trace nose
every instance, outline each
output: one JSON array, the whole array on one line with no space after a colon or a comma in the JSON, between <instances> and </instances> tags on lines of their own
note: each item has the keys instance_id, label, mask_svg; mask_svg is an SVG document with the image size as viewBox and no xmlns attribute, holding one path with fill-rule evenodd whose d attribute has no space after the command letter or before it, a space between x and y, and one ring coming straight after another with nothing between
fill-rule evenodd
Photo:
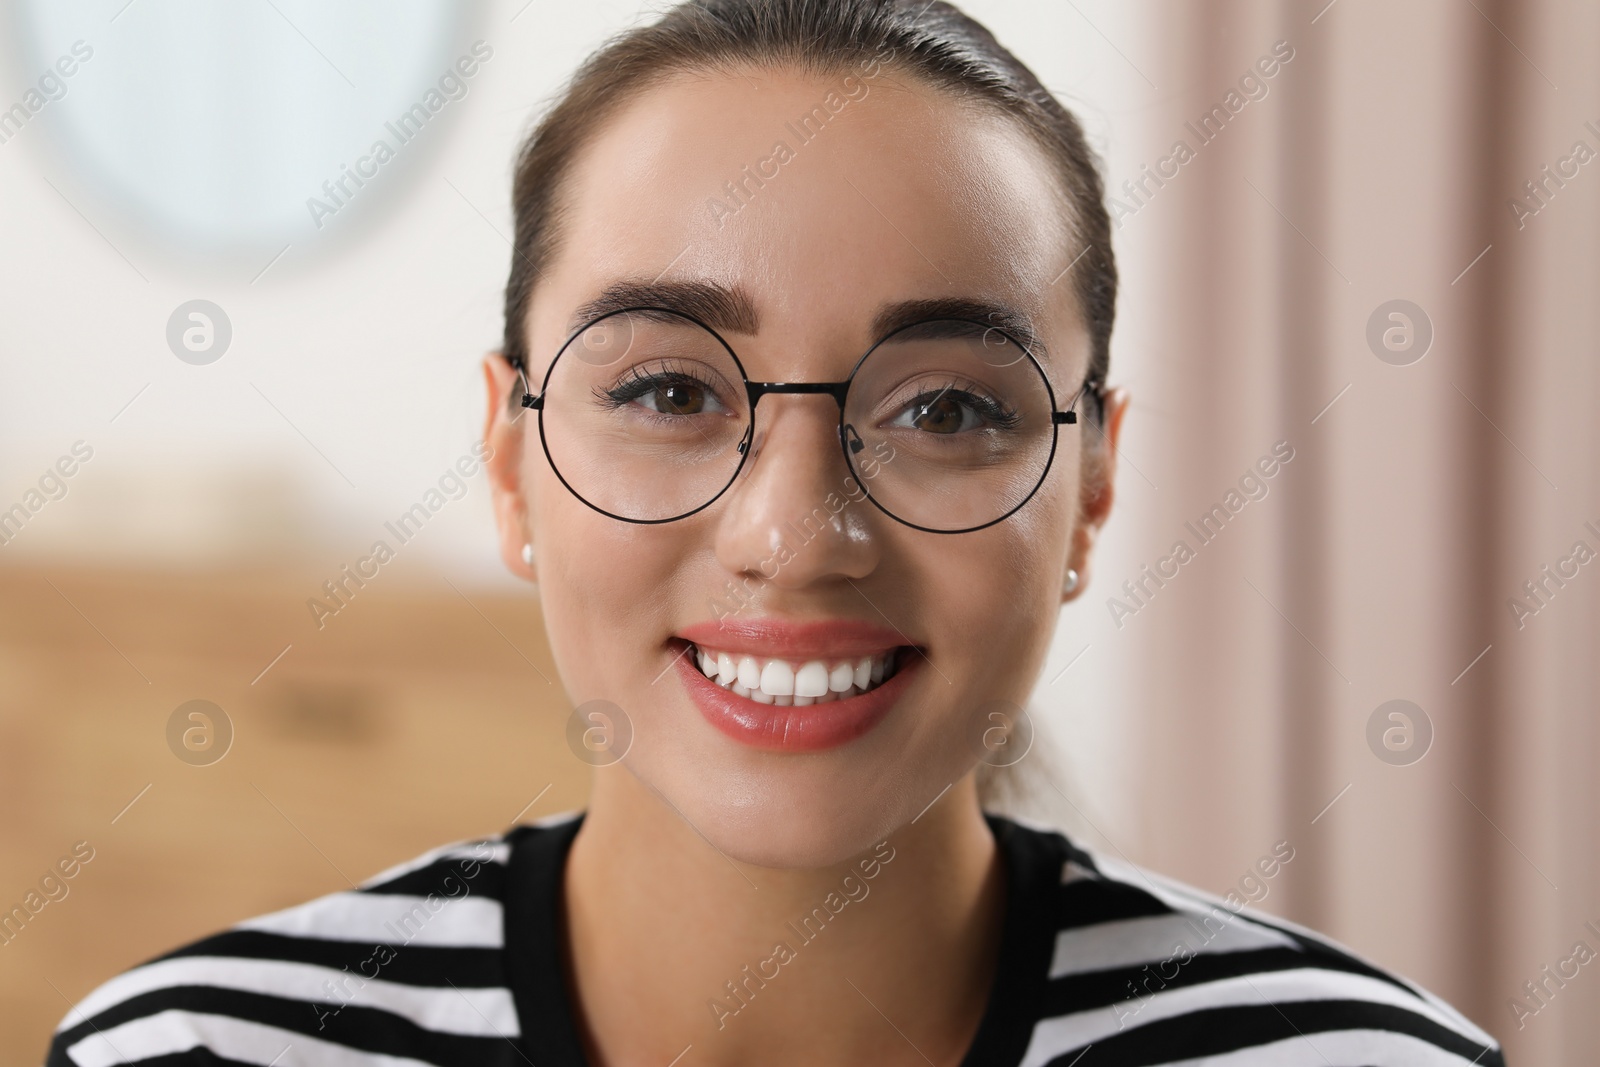
<instances>
[{"instance_id":1,"label":"nose","mask_svg":"<svg viewBox=\"0 0 1600 1067\"><path fill-rule=\"evenodd\" d=\"M767 395L754 412L754 438L738 479L728 492L717 530L716 551L720 563L735 575L757 576L782 588L795 589L842 578L859 579L871 573L879 561L879 543L871 505L847 467L839 443L838 408L829 396L827 395Z\"/></svg>"}]
</instances>

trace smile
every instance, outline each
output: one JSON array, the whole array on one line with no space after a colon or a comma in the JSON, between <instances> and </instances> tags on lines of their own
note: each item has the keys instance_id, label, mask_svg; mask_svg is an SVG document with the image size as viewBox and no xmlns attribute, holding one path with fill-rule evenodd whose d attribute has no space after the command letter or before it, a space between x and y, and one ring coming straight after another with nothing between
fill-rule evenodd
<instances>
[{"instance_id":1,"label":"smile","mask_svg":"<svg viewBox=\"0 0 1600 1067\"><path fill-rule=\"evenodd\" d=\"M871 691L895 675L903 648L892 648L880 653L852 658L812 659L796 661L779 658L760 657L691 644L689 653L703 675L725 689L759 703L780 706L806 706L857 697Z\"/></svg>"},{"instance_id":2,"label":"smile","mask_svg":"<svg viewBox=\"0 0 1600 1067\"><path fill-rule=\"evenodd\" d=\"M915 683L927 653L920 644L906 644L903 632L857 619L797 620L769 617L730 617L689 625L673 635L675 671L689 699L709 723L728 738L754 748L791 752L815 752L841 746L866 735L889 716Z\"/></svg>"}]
</instances>

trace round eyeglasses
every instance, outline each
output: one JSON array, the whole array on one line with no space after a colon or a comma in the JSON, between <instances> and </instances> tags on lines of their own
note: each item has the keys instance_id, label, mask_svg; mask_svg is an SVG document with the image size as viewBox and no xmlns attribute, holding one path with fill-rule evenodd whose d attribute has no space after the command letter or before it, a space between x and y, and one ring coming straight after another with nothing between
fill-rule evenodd
<instances>
[{"instance_id":1,"label":"round eyeglasses","mask_svg":"<svg viewBox=\"0 0 1600 1067\"><path fill-rule=\"evenodd\" d=\"M752 382L731 347L715 330L682 312L660 307L631 307L601 315L573 334L556 354L535 396L524 373L522 407L538 410L542 447L559 480L584 504L614 519L644 525L683 519L709 506L733 484L751 451L756 406L768 394L828 394L839 406L838 438L848 470L868 500L894 520L929 533L966 533L999 523L1025 504L1043 483L1056 451L1057 426L1077 423L1076 407L1056 411L1054 394L1042 367L1023 344L999 328L972 320L944 317L912 323L885 336L860 358L844 382ZM1089 380L1080 391L1100 397L1098 384Z\"/></svg>"}]
</instances>

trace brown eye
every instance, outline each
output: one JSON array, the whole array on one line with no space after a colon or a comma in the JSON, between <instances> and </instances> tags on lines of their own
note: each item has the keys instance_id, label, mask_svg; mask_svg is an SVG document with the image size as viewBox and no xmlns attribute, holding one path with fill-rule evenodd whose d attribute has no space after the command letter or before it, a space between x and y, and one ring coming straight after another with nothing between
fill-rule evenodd
<instances>
[{"instance_id":1,"label":"brown eye","mask_svg":"<svg viewBox=\"0 0 1600 1067\"><path fill-rule=\"evenodd\" d=\"M727 410L713 388L689 376L681 374L642 374L602 393L609 405L618 408L634 404L648 411L668 416L685 416L723 413Z\"/></svg>"},{"instance_id":2,"label":"brown eye","mask_svg":"<svg viewBox=\"0 0 1600 1067\"><path fill-rule=\"evenodd\" d=\"M686 415L702 413L706 406L706 398L704 389L697 385L681 382L660 385L654 392L654 409L666 414Z\"/></svg>"},{"instance_id":3,"label":"brown eye","mask_svg":"<svg viewBox=\"0 0 1600 1067\"><path fill-rule=\"evenodd\" d=\"M958 432L962 427L964 419L964 407L951 397L947 395L927 403L916 405L911 420L913 425L923 431L939 434L948 434Z\"/></svg>"}]
</instances>

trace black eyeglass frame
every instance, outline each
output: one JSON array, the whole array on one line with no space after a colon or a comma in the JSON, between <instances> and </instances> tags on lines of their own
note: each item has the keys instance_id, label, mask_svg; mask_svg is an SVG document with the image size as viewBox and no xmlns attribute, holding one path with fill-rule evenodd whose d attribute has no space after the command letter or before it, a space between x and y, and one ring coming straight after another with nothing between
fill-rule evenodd
<instances>
[{"instance_id":1,"label":"black eyeglass frame","mask_svg":"<svg viewBox=\"0 0 1600 1067\"><path fill-rule=\"evenodd\" d=\"M867 498L883 514L907 527L934 534L955 534L976 532L1004 521L1023 507L1044 483L1053 464L1061 425L1078 424L1077 402L1087 392L1096 399L1098 409L1103 413L1104 383L1092 377L1086 378L1066 410L1057 410L1055 395L1047 375L1029 348L1004 329L976 320L953 316L938 316L903 325L876 341L856 362L845 380L835 382L753 382L731 345L713 328L681 310L655 306L636 306L612 310L592 319L573 333L562 345L548 367L537 396L527 391L527 367L518 367L524 386L520 407L538 411L541 447L553 472L571 494L591 509L616 520L639 525L657 525L685 519L713 505L739 478L753 442L757 405L762 396L773 394L827 394L835 400L839 410L839 440L848 470ZM899 517L873 496L866 478L855 467L852 455L865 447L853 425L844 423L847 392L861 366L880 347L902 333L933 322L961 322L1004 337L1022 352L1041 379L1051 408L1051 441L1049 454L1037 482L1021 500L1001 516L979 525L955 530L926 527ZM679 515L660 519L635 519L609 512L588 500L568 482L550 452L544 424L544 401L554 369L575 340L607 318L638 312L666 313L691 323L714 337L732 360L746 386L750 422L737 449L741 458L725 485L703 504Z\"/></svg>"}]
</instances>

